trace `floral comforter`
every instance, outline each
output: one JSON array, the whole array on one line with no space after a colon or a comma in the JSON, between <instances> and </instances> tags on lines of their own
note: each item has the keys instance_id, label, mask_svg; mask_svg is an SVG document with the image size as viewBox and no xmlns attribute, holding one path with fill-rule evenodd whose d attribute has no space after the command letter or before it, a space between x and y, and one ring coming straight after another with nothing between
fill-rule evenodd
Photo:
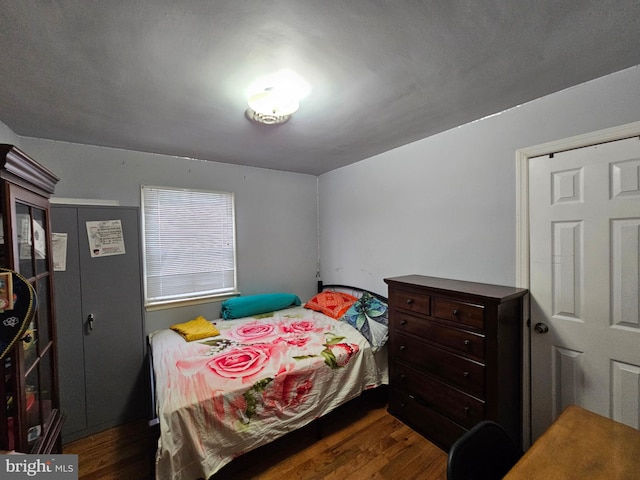
<instances>
[{"instance_id":1,"label":"floral comforter","mask_svg":"<svg viewBox=\"0 0 640 480\"><path fill-rule=\"evenodd\" d=\"M161 430L156 461L156 479L161 480L193 480L201 477L207 478L235 458L307 424L360 394L364 390L384 383L385 366L378 366L369 344L357 330L347 324L302 307L294 307L266 315L235 320L215 322L220 336L188 342L172 330L160 330L150 334L150 338L156 386L156 406Z\"/></svg>"}]
</instances>

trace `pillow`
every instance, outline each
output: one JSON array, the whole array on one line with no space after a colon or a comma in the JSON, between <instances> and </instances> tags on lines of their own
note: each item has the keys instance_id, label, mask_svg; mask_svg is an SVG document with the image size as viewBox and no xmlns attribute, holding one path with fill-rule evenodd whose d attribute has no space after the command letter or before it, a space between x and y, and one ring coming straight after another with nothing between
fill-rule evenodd
<instances>
[{"instance_id":1,"label":"pillow","mask_svg":"<svg viewBox=\"0 0 640 480\"><path fill-rule=\"evenodd\" d=\"M187 341L192 341L200 339L219 335L220 334L216 327L202 316L199 316L194 319L187 322L172 325L170 328L180 334Z\"/></svg>"},{"instance_id":2,"label":"pillow","mask_svg":"<svg viewBox=\"0 0 640 480\"><path fill-rule=\"evenodd\" d=\"M326 291L318 294L308 301L304 306L306 308L321 312L335 319L339 319L358 299L351 295L341 292Z\"/></svg>"},{"instance_id":3,"label":"pillow","mask_svg":"<svg viewBox=\"0 0 640 480\"><path fill-rule=\"evenodd\" d=\"M384 302L366 292L364 292L359 300L352 305L340 320L356 328L368 341L372 347L372 351L376 352L386 343L388 336L388 307Z\"/></svg>"},{"instance_id":4,"label":"pillow","mask_svg":"<svg viewBox=\"0 0 640 480\"><path fill-rule=\"evenodd\" d=\"M297 295L288 293L270 293L268 294L261 294L237 297L224 301L221 306L221 315L223 319L227 320L251 316L283 309L295 305L301 305L301 301Z\"/></svg>"}]
</instances>

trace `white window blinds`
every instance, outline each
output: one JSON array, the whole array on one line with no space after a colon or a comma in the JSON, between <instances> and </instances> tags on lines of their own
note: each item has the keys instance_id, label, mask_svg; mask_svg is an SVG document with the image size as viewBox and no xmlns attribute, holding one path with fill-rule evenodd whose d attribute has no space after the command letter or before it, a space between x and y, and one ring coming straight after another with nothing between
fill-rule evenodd
<instances>
[{"instance_id":1,"label":"white window blinds","mask_svg":"<svg viewBox=\"0 0 640 480\"><path fill-rule=\"evenodd\" d=\"M233 193L212 192L149 186L142 186L142 210L144 239L145 279L145 305L150 305L191 300L236 292L235 224Z\"/></svg>"}]
</instances>

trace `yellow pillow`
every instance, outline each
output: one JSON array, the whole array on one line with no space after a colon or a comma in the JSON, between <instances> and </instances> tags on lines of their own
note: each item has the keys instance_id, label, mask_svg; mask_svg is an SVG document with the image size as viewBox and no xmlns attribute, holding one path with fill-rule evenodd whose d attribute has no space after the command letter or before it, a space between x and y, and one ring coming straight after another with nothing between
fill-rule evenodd
<instances>
[{"instance_id":1,"label":"yellow pillow","mask_svg":"<svg viewBox=\"0 0 640 480\"><path fill-rule=\"evenodd\" d=\"M200 339L219 335L219 332L215 326L208 321L203 316L199 316L194 319L183 323L172 325L170 328L184 337L186 341L192 341Z\"/></svg>"}]
</instances>

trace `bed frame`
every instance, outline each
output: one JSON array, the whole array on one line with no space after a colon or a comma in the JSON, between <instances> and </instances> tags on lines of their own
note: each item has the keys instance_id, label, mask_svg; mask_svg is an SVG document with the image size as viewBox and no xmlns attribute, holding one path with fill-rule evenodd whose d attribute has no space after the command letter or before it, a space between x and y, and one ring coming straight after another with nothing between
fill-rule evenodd
<instances>
[{"instance_id":1,"label":"bed frame","mask_svg":"<svg viewBox=\"0 0 640 480\"><path fill-rule=\"evenodd\" d=\"M151 343L147 335L147 358L149 371L150 397L150 412L148 424L152 431L154 442L160 437L160 421L156 412L156 390L155 386L156 382L155 373L153 367L153 361ZM340 284L325 284L321 281L317 281L317 292L328 291L336 291L350 294L358 298L365 292L382 301L387 304L388 299L384 296L374 292L358 287ZM312 422L315 424L316 435L319 440L323 437L322 428L323 417L319 417ZM152 457L152 471L155 471L155 453Z\"/></svg>"},{"instance_id":2,"label":"bed frame","mask_svg":"<svg viewBox=\"0 0 640 480\"><path fill-rule=\"evenodd\" d=\"M389 300L384 296L379 294L359 287L355 287L346 285L336 284L330 284L324 285L322 281L318 281L318 293L328 290L335 291L339 291L347 293L350 293L358 298L362 293L367 293L377 298L385 303Z\"/></svg>"}]
</instances>

